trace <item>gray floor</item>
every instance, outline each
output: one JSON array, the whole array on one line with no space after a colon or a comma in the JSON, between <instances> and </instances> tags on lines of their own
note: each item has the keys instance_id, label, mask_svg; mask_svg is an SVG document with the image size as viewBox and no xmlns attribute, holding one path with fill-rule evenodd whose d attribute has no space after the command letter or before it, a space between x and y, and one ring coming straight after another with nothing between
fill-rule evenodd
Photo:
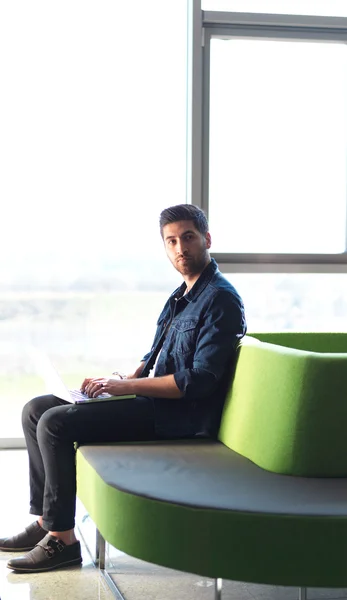
<instances>
[{"instance_id":1,"label":"gray floor","mask_svg":"<svg viewBox=\"0 0 347 600\"><path fill-rule=\"evenodd\" d=\"M112 600L112 596L105 582L94 567L88 549L94 554L95 532L94 525L85 513L83 507L79 504L77 514L79 523L86 545L82 540L83 566L34 575L16 574L6 568L6 562L12 555L0 552L0 600L54 600L62 598L80 600ZM196 576L158 567L132 558L110 547L108 551L108 568L126 600L213 600L213 581ZM26 526L32 519L27 513L28 493L27 458L25 451L0 451L1 494L0 515L0 536L11 535ZM298 600L298 589L270 586L245 584L241 582L223 581L223 600ZM308 600L314 600L347 598L347 589L323 589L309 588L308 593Z\"/></svg>"},{"instance_id":2,"label":"gray floor","mask_svg":"<svg viewBox=\"0 0 347 600\"><path fill-rule=\"evenodd\" d=\"M157 600L176 600L181 599L198 600L213 600L214 596L213 588L214 582L196 576L158 567L127 557L119 557L115 563L114 578L120 590L127 600L142 600L146 599ZM248 584L223 580L222 600L298 600L298 588ZM324 589L308 588L307 600L342 598L347 598L347 589Z\"/></svg>"}]
</instances>

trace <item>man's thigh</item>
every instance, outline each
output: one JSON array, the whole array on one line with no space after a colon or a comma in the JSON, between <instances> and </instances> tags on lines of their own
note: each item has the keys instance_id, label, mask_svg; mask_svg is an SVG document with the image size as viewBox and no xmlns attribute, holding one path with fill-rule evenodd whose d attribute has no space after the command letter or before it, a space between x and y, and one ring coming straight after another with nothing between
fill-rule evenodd
<instances>
[{"instance_id":1,"label":"man's thigh","mask_svg":"<svg viewBox=\"0 0 347 600\"><path fill-rule=\"evenodd\" d=\"M62 441L75 441L81 443L95 442L151 440L156 438L154 420L154 404L152 398L136 397L135 399L119 400L81 404L72 404L51 408L41 418L40 429Z\"/></svg>"},{"instance_id":2,"label":"man's thigh","mask_svg":"<svg viewBox=\"0 0 347 600\"><path fill-rule=\"evenodd\" d=\"M22 415L22 420L24 427L28 422L30 423L39 421L43 414L48 410L55 407L67 405L71 405L72 404L51 394L48 394L35 397L25 404L23 408Z\"/></svg>"}]
</instances>

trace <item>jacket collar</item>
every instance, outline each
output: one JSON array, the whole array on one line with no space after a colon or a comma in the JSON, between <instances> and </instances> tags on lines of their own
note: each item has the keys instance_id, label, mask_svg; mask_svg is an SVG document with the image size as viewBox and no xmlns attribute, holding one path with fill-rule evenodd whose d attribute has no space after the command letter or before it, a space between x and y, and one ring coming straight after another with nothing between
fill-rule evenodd
<instances>
[{"instance_id":1,"label":"jacket collar","mask_svg":"<svg viewBox=\"0 0 347 600\"><path fill-rule=\"evenodd\" d=\"M218 266L215 260L212 257L211 260L205 268L198 279L195 283L191 289L184 297L189 303L196 299L209 283L214 275L218 270ZM184 281L179 288L173 292L172 297L176 299L182 297L186 289L186 284Z\"/></svg>"}]
</instances>

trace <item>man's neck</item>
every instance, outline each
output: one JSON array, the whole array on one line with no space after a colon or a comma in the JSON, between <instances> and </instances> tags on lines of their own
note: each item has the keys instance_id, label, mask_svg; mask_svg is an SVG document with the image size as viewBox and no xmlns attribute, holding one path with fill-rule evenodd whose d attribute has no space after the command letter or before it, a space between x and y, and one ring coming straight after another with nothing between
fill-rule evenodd
<instances>
[{"instance_id":1,"label":"man's neck","mask_svg":"<svg viewBox=\"0 0 347 600\"><path fill-rule=\"evenodd\" d=\"M190 277L188 276L184 277L184 280L186 284L186 289L184 293L184 295L188 293L192 288L193 286L200 277L202 273L211 261L211 258L209 257L204 267L201 271L201 272Z\"/></svg>"}]
</instances>

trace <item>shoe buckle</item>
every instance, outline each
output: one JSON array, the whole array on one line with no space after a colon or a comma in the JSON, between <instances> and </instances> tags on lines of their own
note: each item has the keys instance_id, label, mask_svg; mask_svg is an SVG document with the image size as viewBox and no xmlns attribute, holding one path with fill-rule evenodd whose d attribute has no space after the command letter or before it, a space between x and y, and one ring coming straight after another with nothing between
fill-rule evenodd
<instances>
[{"instance_id":1,"label":"shoe buckle","mask_svg":"<svg viewBox=\"0 0 347 600\"><path fill-rule=\"evenodd\" d=\"M44 549L48 557L49 558L53 558L57 551L61 553L64 550L65 546L60 540L52 540L52 539L48 541L47 545Z\"/></svg>"},{"instance_id":2,"label":"shoe buckle","mask_svg":"<svg viewBox=\"0 0 347 600\"><path fill-rule=\"evenodd\" d=\"M64 549L64 545L59 541L57 541L56 547L59 552L62 552Z\"/></svg>"},{"instance_id":3,"label":"shoe buckle","mask_svg":"<svg viewBox=\"0 0 347 600\"><path fill-rule=\"evenodd\" d=\"M46 553L49 558L52 558L54 555L55 551L53 547L49 546L48 545L45 549Z\"/></svg>"}]
</instances>

